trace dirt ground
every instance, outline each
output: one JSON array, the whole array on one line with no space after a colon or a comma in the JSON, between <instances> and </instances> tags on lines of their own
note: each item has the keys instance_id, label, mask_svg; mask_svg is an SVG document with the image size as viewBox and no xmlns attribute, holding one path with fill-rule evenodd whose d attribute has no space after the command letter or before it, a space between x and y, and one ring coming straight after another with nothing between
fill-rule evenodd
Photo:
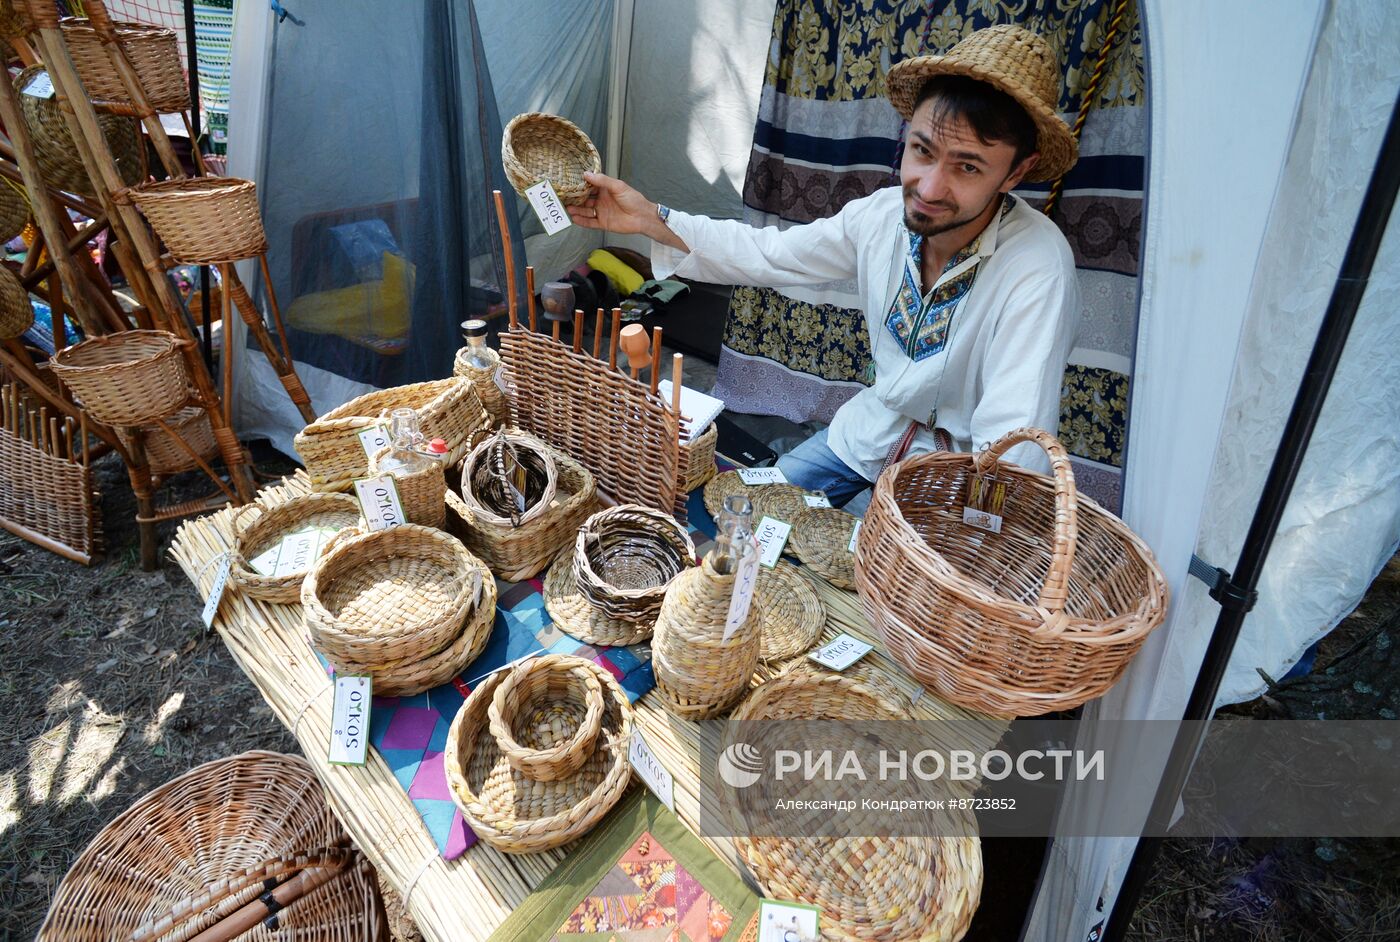
<instances>
[{"instance_id":1,"label":"dirt ground","mask_svg":"<svg viewBox=\"0 0 1400 942\"><path fill-rule=\"evenodd\" d=\"M295 752L297 747L215 636L205 634L199 619L201 602L181 572L168 560L155 574L139 571L132 500L121 465L109 458L100 464L108 556L93 568L73 564L0 531L0 882L0 942L33 938L52 893L73 859L103 825L147 791L200 763L255 748ZM1247 842L1170 841L1131 933L1136 940L1400 940L1400 841L1315 841ZM1375 661L1390 657L1392 638L1400 637L1400 565L1393 561L1361 609L1327 640L1315 673L1303 683L1289 682L1244 709L1263 715L1289 715L1319 701L1334 706L1329 716L1385 716L1397 707L1398 673L1375 670ZM410 942L420 937L387 891L395 940ZM176 482L182 499L201 492L199 480ZM162 527L162 547L167 546L175 525ZM265 469L279 474L289 467L275 463Z\"/></svg>"}]
</instances>

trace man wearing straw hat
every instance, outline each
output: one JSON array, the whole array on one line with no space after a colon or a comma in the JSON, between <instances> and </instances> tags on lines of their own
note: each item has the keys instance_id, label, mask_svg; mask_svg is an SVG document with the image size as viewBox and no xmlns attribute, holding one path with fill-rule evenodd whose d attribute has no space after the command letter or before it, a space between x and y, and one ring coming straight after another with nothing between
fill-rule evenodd
<instances>
[{"instance_id":1,"label":"man wearing straw hat","mask_svg":"<svg viewBox=\"0 0 1400 942\"><path fill-rule=\"evenodd\" d=\"M1008 192L1021 183L1052 180L1064 174L1078 158L1075 140L1055 111L1060 82L1056 61L1043 39L1019 27L1002 25L974 32L944 56L924 56L897 63L886 76L890 102L908 123L898 185L850 202L832 217L781 231L685 214L650 201L625 183L598 173L586 178L597 192L569 213L582 226L650 236L657 278L673 274L712 282L783 287L854 280L866 317L874 363L874 383L840 407L829 427L778 460L789 482L826 493L838 507L869 486L888 463L905 455L937 449L973 450L1022 425L1056 430L1062 379L1080 308L1073 253L1055 224ZM1021 445L1008 454L1011 461L1046 472L1049 463L1035 446Z\"/></svg>"}]
</instances>

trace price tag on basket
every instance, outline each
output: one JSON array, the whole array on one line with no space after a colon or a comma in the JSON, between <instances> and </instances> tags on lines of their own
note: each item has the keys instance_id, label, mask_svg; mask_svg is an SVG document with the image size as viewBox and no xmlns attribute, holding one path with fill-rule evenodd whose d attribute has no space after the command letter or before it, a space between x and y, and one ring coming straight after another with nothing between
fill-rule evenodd
<instances>
[{"instance_id":1,"label":"price tag on basket","mask_svg":"<svg viewBox=\"0 0 1400 942\"><path fill-rule=\"evenodd\" d=\"M754 538L749 552L744 553L739 565L735 580L733 593L726 620L722 641L728 641L747 619L758 580L761 552L758 542Z\"/></svg>"},{"instance_id":2,"label":"price tag on basket","mask_svg":"<svg viewBox=\"0 0 1400 942\"><path fill-rule=\"evenodd\" d=\"M572 225L571 221L550 181L545 180L528 188L524 193L544 227L547 234L552 235Z\"/></svg>"},{"instance_id":3,"label":"price tag on basket","mask_svg":"<svg viewBox=\"0 0 1400 942\"><path fill-rule=\"evenodd\" d=\"M674 778L652 751L639 730L633 729L629 751L629 762L645 783L656 795L668 809L674 812Z\"/></svg>"},{"instance_id":4,"label":"price tag on basket","mask_svg":"<svg viewBox=\"0 0 1400 942\"><path fill-rule=\"evenodd\" d=\"M55 88L50 77L46 71L37 74L22 91L23 94L38 98L47 99L53 98L55 94Z\"/></svg>"},{"instance_id":5,"label":"price tag on basket","mask_svg":"<svg viewBox=\"0 0 1400 942\"><path fill-rule=\"evenodd\" d=\"M819 938L819 908L813 905L764 899L760 901L759 916L758 942L816 942Z\"/></svg>"},{"instance_id":6,"label":"price tag on basket","mask_svg":"<svg viewBox=\"0 0 1400 942\"><path fill-rule=\"evenodd\" d=\"M336 675L335 682L330 745L327 762L333 765L363 766L366 761L369 735L372 692L372 676L348 676Z\"/></svg>"},{"instance_id":7,"label":"price tag on basket","mask_svg":"<svg viewBox=\"0 0 1400 942\"><path fill-rule=\"evenodd\" d=\"M764 567L773 568L778 561L792 531L792 526L788 523L765 515L759 522L755 534L761 548L760 562Z\"/></svg>"},{"instance_id":8,"label":"price tag on basket","mask_svg":"<svg viewBox=\"0 0 1400 942\"><path fill-rule=\"evenodd\" d=\"M206 600L202 614L202 619L207 631L211 630L214 618L226 589L231 567L231 556L225 552L221 558L210 592Z\"/></svg>"},{"instance_id":9,"label":"price tag on basket","mask_svg":"<svg viewBox=\"0 0 1400 942\"><path fill-rule=\"evenodd\" d=\"M746 486L789 483L783 471L776 467L768 467L766 468L745 468L736 470L740 479Z\"/></svg>"},{"instance_id":10,"label":"price tag on basket","mask_svg":"<svg viewBox=\"0 0 1400 942\"><path fill-rule=\"evenodd\" d=\"M829 499L823 493L812 494L804 495L803 499L807 508L831 508L832 505Z\"/></svg>"},{"instance_id":11,"label":"price tag on basket","mask_svg":"<svg viewBox=\"0 0 1400 942\"><path fill-rule=\"evenodd\" d=\"M498 366L493 375L493 379L495 384L502 393L509 394L509 385L506 377L505 364Z\"/></svg>"},{"instance_id":12,"label":"price tag on basket","mask_svg":"<svg viewBox=\"0 0 1400 942\"><path fill-rule=\"evenodd\" d=\"M359 479L354 482L357 498L370 531L384 530L407 522L395 479L392 475L385 474L370 478Z\"/></svg>"},{"instance_id":13,"label":"price tag on basket","mask_svg":"<svg viewBox=\"0 0 1400 942\"><path fill-rule=\"evenodd\" d=\"M1003 522L1002 512L1007 490L1006 482L998 479L995 475L977 473L970 476L967 485L967 497L963 512L963 523L995 533L1000 533Z\"/></svg>"},{"instance_id":14,"label":"price tag on basket","mask_svg":"<svg viewBox=\"0 0 1400 942\"><path fill-rule=\"evenodd\" d=\"M375 453L390 444L389 433L383 426L375 425L356 432L363 449L367 458L372 458Z\"/></svg>"},{"instance_id":15,"label":"price tag on basket","mask_svg":"<svg viewBox=\"0 0 1400 942\"><path fill-rule=\"evenodd\" d=\"M815 662L839 672L843 671L872 651L874 646L844 632L831 642L808 655Z\"/></svg>"},{"instance_id":16,"label":"price tag on basket","mask_svg":"<svg viewBox=\"0 0 1400 942\"><path fill-rule=\"evenodd\" d=\"M313 528L287 535L281 542L278 559L273 572L273 577L281 577L308 570L315 556L321 542L321 533Z\"/></svg>"},{"instance_id":17,"label":"price tag on basket","mask_svg":"<svg viewBox=\"0 0 1400 942\"><path fill-rule=\"evenodd\" d=\"M863 522L862 520L857 520L854 526L847 548L847 552L856 553L858 538Z\"/></svg>"}]
</instances>

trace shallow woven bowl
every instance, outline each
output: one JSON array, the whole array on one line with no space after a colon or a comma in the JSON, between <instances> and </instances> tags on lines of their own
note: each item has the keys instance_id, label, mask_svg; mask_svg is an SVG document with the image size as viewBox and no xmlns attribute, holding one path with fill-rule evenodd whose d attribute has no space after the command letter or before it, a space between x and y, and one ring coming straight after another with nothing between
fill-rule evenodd
<instances>
[{"instance_id":1,"label":"shallow woven bowl","mask_svg":"<svg viewBox=\"0 0 1400 942\"><path fill-rule=\"evenodd\" d=\"M695 548L687 529L665 513L638 505L624 504L600 511L589 518L580 529L575 543L574 572L580 592L599 609L615 618L632 621L654 620L672 578L694 563Z\"/></svg>"},{"instance_id":2,"label":"shallow woven bowl","mask_svg":"<svg viewBox=\"0 0 1400 942\"><path fill-rule=\"evenodd\" d=\"M154 330L130 330L92 338L58 351L49 360L55 374L77 397L92 416L106 425L139 427L177 412L188 399L188 380L182 352L182 341L172 333Z\"/></svg>"},{"instance_id":3,"label":"shallow woven bowl","mask_svg":"<svg viewBox=\"0 0 1400 942\"><path fill-rule=\"evenodd\" d=\"M567 655L547 655L520 663L497 686L488 712L489 726L499 748L513 768L535 781L556 781L576 773L592 752L600 729L604 707L603 692L596 675L585 659Z\"/></svg>"},{"instance_id":4,"label":"shallow woven bowl","mask_svg":"<svg viewBox=\"0 0 1400 942\"><path fill-rule=\"evenodd\" d=\"M852 533L859 519L843 510L831 508L809 508L801 513L793 525L788 547L803 563L840 589L855 590L855 553L848 548Z\"/></svg>"},{"instance_id":5,"label":"shallow woven bowl","mask_svg":"<svg viewBox=\"0 0 1400 942\"><path fill-rule=\"evenodd\" d=\"M239 509L234 517L235 541L230 566L230 576L235 585L250 596L267 601L292 604L298 602L306 570L278 577L265 575L252 569L249 561L279 543L286 534L308 527L326 526L343 529L360 523L359 503L350 495L310 493L294 497L270 509L255 503ZM256 516L249 514L255 507L258 512Z\"/></svg>"},{"instance_id":6,"label":"shallow woven bowl","mask_svg":"<svg viewBox=\"0 0 1400 942\"><path fill-rule=\"evenodd\" d=\"M502 155L505 172L513 187L522 195L530 187L546 179L551 182L557 195L564 204L580 204L588 195L590 188L583 178L583 172L601 172L601 161L598 151L586 134L576 125L562 117L536 112L517 115L504 129Z\"/></svg>"}]
</instances>

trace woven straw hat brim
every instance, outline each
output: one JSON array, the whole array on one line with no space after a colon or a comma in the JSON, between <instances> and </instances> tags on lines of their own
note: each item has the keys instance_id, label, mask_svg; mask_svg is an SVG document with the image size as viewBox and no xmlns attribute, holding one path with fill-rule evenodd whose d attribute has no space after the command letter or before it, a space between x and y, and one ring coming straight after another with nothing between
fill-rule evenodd
<instances>
[{"instance_id":1,"label":"woven straw hat brim","mask_svg":"<svg viewBox=\"0 0 1400 942\"><path fill-rule=\"evenodd\" d=\"M962 57L956 47L946 55L918 57L902 61L891 68L886 77L888 95L897 112L907 121L912 117L922 87L929 79L939 75L962 75L990 84L1009 95L1024 107L1036 126L1040 159L1025 178L1025 182L1042 182L1059 178L1075 165L1078 155L1077 143L1068 126L1054 109L1054 105L1035 93L1023 78L981 61Z\"/></svg>"}]
</instances>

